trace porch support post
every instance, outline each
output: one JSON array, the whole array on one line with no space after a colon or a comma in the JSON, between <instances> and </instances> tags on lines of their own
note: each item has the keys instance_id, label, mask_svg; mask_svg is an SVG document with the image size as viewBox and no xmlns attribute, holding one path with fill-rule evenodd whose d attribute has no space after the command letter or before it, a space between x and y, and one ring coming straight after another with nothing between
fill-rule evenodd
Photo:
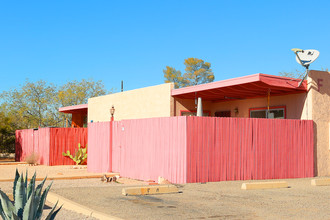
<instances>
[{"instance_id":1,"label":"porch support post","mask_svg":"<svg viewBox=\"0 0 330 220\"><path fill-rule=\"evenodd\" d=\"M197 110L197 116L203 116L203 111L202 102L202 98L200 97L198 97Z\"/></svg>"}]
</instances>

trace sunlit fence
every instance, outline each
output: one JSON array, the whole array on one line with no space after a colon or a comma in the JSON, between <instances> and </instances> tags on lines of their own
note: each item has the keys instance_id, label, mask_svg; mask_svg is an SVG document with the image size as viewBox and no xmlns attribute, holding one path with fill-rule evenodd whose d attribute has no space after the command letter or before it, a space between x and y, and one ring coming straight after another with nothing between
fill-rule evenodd
<instances>
[{"instance_id":1,"label":"sunlit fence","mask_svg":"<svg viewBox=\"0 0 330 220\"><path fill-rule=\"evenodd\" d=\"M308 120L263 119L239 118L191 117L170 117L168 118L155 118L117 121L113 122L111 131L109 122L93 123L88 124L89 142L88 171L101 172L112 171L119 172L122 176L144 180L151 179L156 180L160 175L174 183L199 182L234 180L265 179L296 178L310 177L314 176L314 165L313 122ZM112 133L112 140L109 139Z\"/></svg>"}]
</instances>

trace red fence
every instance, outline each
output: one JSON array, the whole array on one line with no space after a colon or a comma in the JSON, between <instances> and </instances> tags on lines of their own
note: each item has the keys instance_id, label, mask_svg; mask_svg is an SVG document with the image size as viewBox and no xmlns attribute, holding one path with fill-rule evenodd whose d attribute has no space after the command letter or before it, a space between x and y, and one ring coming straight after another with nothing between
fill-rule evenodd
<instances>
[{"instance_id":1,"label":"red fence","mask_svg":"<svg viewBox=\"0 0 330 220\"><path fill-rule=\"evenodd\" d=\"M159 175L175 183L219 181L229 180L268 179L307 177L314 177L313 168L313 122L302 120L259 119L241 118L186 117L172 117L170 118L157 118L119 121L113 123L113 133L112 152L109 152L110 140L109 122L95 123L89 124L89 145L88 170L95 172L109 172L112 164L112 171L119 172L122 176L144 180L151 179L156 180Z\"/></svg>"},{"instance_id":2,"label":"red fence","mask_svg":"<svg viewBox=\"0 0 330 220\"><path fill-rule=\"evenodd\" d=\"M34 152L38 153L39 157L39 163L45 165L70 165L75 163L70 159L62 156L62 152L66 152L68 150L73 154L78 147L78 143L80 143L82 147L85 147L87 143L87 128L41 128L37 130L30 129L20 130L16 130L16 135L15 150L16 154L15 157L16 161L24 161L25 157Z\"/></svg>"},{"instance_id":3,"label":"red fence","mask_svg":"<svg viewBox=\"0 0 330 220\"><path fill-rule=\"evenodd\" d=\"M243 118L211 118L189 117L187 120L187 135L188 139L187 148L187 182L202 182L232 180L267 179L276 179L306 177L310 177L314 176L313 169L313 121L297 120L257 119Z\"/></svg>"}]
</instances>

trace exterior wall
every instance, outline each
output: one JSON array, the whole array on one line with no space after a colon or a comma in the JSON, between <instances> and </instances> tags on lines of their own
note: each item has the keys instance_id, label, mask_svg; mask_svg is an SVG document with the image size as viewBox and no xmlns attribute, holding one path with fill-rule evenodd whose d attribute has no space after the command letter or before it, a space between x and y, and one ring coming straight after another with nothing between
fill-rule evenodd
<instances>
[{"instance_id":1,"label":"exterior wall","mask_svg":"<svg viewBox=\"0 0 330 220\"><path fill-rule=\"evenodd\" d=\"M314 122L315 144L316 148L317 162L317 169L316 171L318 176L330 176L330 170L330 134L330 73L323 71L315 71L311 70L309 74L309 92L308 96L309 100L308 107L309 115L311 115Z\"/></svg>"},{"instance_id":2,"label":"exterior wall","mask_svg":"<svg viewBox=\"0 0 330 220\"><path fill-rule=\"evenodd\" d=\"M231 101L223 102L217 102L203 101L203 111L210 111L212 116L214 116L216 111L231 111L231 117L238 117L249 118L249 109L252 108L267 107L267 97L263 97L265 98L260 98L240 100ZM299 119L303 118L303 110L305 103L306 93L300 93L298 94L294 94L282 96L270 96L270 106L286 106L286 119ZM176 99L176 113L179 117L181 110L195 110L195 100L190 100ZM238 109L238 114L233 110L236 108Z\"/></svg>"},{"instance_id":3,"label":"exterior wall","mask_svg":"<svg viewBox=\"0 0 330 220\"><path fill-rule=\"evenodd\" d=\"M195 100L187 99L180 99L176 98L175 101L175 108L176 106L175 114L176 116L180 116L181 111L197 111L197 104L195 104ZM204 101L202 101L203 107L203 111L211 111L212 102ZM212 117L212 114L211 115Z\"/></svg>"},{"instance_id":4,"label":"exterior wall","mask_svg":"<svg viewBox=\"0 0 330 220\"><path fill-rule=\"evenodd\" d=\"M114 104L115 111L114 118L115 120L132 119L148 118L157 117L166 117L173 116L173 101L171 95L171 89L173 89L173 83L168 83L155 86L117 93L103 96L92 98L88 100L88 122L99 122L110 121L110 109Z\"/></svg>"}]
</instances>

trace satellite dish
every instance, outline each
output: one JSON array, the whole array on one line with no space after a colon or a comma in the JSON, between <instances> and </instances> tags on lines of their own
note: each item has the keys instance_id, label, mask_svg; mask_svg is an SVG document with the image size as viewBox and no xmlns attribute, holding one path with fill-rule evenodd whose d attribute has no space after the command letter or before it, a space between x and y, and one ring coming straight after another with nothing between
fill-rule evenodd
<instances>
[{"instance_id":1,"label":"satellite dish","mask_svg":"<svg viewBox=\"0 0 330 220\"><path fill-rule=\"evenodd\" d=\"M292 48L294 49L290 49L296 54L296 61L300 64L306 68L306 73L299 83L298 87L300 87L302 83L307 76L309 71L309 65L317 59L320 53L319 52L319 51L312 49L304 50L297 48Z\"/></svg>"},{"instance_id":2,"label":"satellite dish","mask_svg":"<svg viewBox=\"0 0 330 220\"><path fill-rule=\"evenodd\" d=\"M300 64L306 67L308 65L315 61L318 57L320 53L319 52L319 51L313 49L309 49L307 50L297 51L296 56L296 61Z\"/></svg>"}]
</instances>

